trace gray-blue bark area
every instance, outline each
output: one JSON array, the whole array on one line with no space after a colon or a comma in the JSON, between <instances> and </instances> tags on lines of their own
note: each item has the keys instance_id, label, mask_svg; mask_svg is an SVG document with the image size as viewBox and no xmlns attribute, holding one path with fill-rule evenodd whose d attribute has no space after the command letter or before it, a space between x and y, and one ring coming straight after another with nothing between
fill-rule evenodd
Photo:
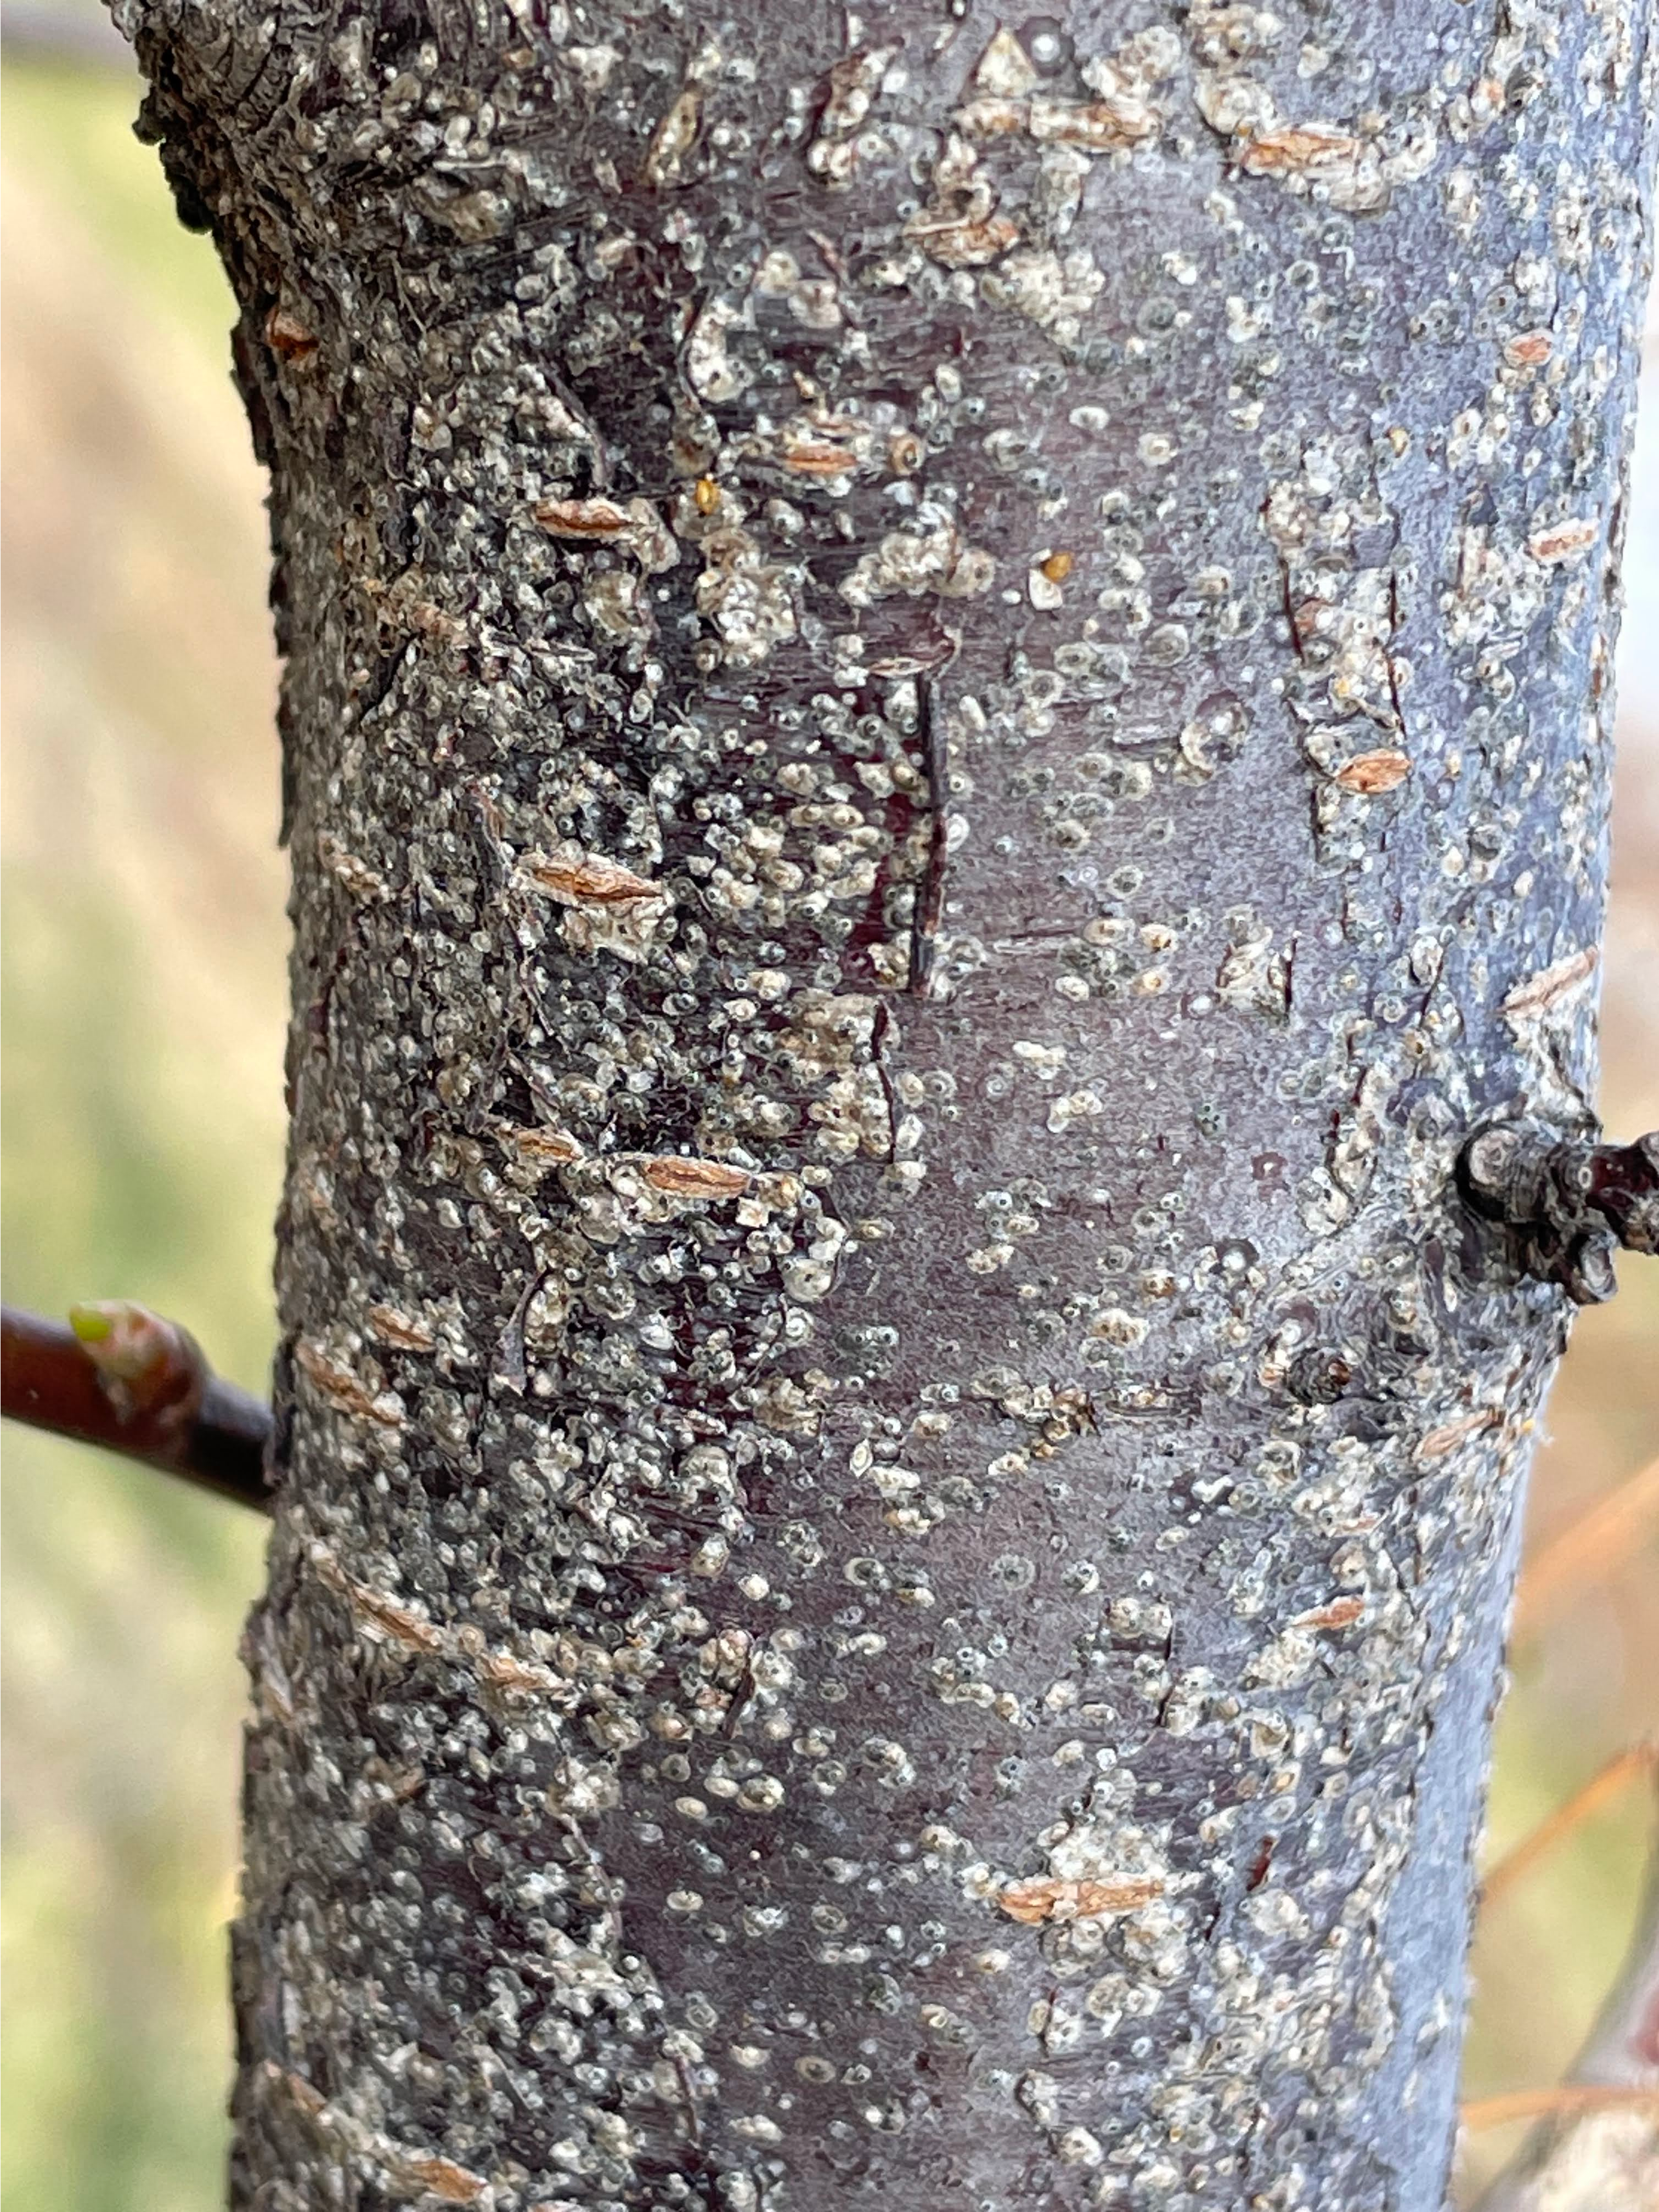
<instances>
[{"instance_id":1,"label":"gray-blue bark area","mask_svg":"<svg viewBox=\"0 0 1659 2212\"><path fill-rule=\"evenodd\" d=\"M188 218L215 231L240 300L236 364L270 476L295 914L292 1158L280 1237L279 1501L269 1592L253 1616L234 2201L252 2212L465 2203L502 2212L823 2212L867 2206L1435 2212L1447 2186L1474 1850L1529 1437L1569 1310L1457 1202L1458 1148L1494 1115L1582 1130L1591 1117L1621 489L1647 256L1650 18L1629 4L1088 5L1001 21L983 9L652 6L132 0L155 137Z\"/></svg>"}]
</instances>

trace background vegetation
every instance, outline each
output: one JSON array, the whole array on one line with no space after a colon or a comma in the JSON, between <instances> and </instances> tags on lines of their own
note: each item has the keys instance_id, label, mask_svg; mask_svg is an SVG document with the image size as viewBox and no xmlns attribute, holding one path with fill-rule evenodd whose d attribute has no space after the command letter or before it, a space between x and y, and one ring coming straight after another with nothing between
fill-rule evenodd
<instances>
[{"instance_id":1,"label":"background vegetation","mask_svg":"<svg viewBox=\"0 0 1659 2212\"><path fill-rule=\"evenodd\" d=\"M52 1310L82 1296L134 1296L185 1321L223 1371L261 1389L273 1330L267 1259L281 1164L284 934L261 487L226 367L229 301L208 244L178 229L154 156L130 136L137 92L130 68L43 58L15 47L4 71L5 1187L5 1295ZM4 2166L9 2212L209 2212L221 2202L229 2046L223 1930L234 1908L241 1620L260 1576L262 1533L248 1516L91 1455L14 1431L5 1437ZM1526 1616L1500 1731L1490 1833L1494 1857L1622 1746L1659 1723L1658 1510ZM1650 1800L1634 1789L1582 1828L1485 1916L1467 2081L1471 2094L1548 2082L1566 2065L1623 1949L1649 1835ZM1659 379L1651 376L1630 544L1612 933L1605 975L1606 1119L1621 1137L1659 1122ZM1659 1453L1659 1266L1627 1261L1620 1299L1582 1320L1551 1409L1529 1505L1533 1554ZM1464 2177L1471 2187L1513 2142L1503 2130L1470 2142Z\"/></svg>"}]
</instances>

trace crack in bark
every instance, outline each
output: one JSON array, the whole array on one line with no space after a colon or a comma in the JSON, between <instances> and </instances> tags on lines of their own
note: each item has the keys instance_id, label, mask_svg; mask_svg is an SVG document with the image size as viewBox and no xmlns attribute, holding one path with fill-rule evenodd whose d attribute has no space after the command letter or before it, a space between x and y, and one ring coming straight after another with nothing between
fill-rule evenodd
<instances>
[{"instance_id":1,"label":"crack in bark","mask_svg":"<svg viewBox=\"0 0 1659 2212\"><path fill-rule=\"evenodd\" d=\"M950 831L947 741L942 720L936 711L933 682L924 675L917 679L921 739L928 792L929 837L923 877L916 890L913 911L908 989L911 994L927 999L930 993L938 935L944 912Z\"/></svg>"}]
</instances>

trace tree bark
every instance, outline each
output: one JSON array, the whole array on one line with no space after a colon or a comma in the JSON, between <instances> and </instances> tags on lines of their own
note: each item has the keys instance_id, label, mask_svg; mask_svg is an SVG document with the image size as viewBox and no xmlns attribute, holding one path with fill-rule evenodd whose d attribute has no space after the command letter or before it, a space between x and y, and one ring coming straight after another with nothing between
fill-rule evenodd
<instances>
[{"instance_id":1,"label":"tree bark","mask_svg":"<svg viewBox=\"0 0 1659 2212\"><path fill-rule=\"evenodd\" d=\"M1651 217L1652 17L1640 4L1085 5L1015 22L974 4L698 9L461 0L122 0L153 88L144 112L188 220L213 229L241 303L234 356L270 482L295 936L271 1583L252 1621L234 2203L269 2212L404 2203L812 2212L868 2204L1433 2212L1447 2186L1475 1838L1530 1433L1571 1309L1456 1192L1460 1146L1494 1118L1590 1130L1621 495Z\"/></svg>"}]
</instances>

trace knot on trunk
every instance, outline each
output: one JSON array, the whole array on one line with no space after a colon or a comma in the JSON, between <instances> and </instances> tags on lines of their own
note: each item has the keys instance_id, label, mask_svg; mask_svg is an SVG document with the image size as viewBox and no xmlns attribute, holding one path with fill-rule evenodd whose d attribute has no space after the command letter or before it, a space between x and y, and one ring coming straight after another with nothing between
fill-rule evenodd
<instances>
[{"instance_id":1,"label":"knot on trunk","mask_svg":"<svg viewBox=\"0 0 1659 2212\"><path fill-rule=\"evenodd\" d=\"M1464 1200L1476 1213L1509 1231L1521 1273L1561 1285L1580 1305L1602 1302L1617 1288L1613 1256L1619 1247L1650 1255L1659 1252L1659 1133L1650 1133L1627 1145L1603 1144L1589 1135L1566 1138L1537 1121L1517 1121L1485 1126L1469 1138L1460 1156L1456 1176Z\"/></svg>"}]
</instances>

